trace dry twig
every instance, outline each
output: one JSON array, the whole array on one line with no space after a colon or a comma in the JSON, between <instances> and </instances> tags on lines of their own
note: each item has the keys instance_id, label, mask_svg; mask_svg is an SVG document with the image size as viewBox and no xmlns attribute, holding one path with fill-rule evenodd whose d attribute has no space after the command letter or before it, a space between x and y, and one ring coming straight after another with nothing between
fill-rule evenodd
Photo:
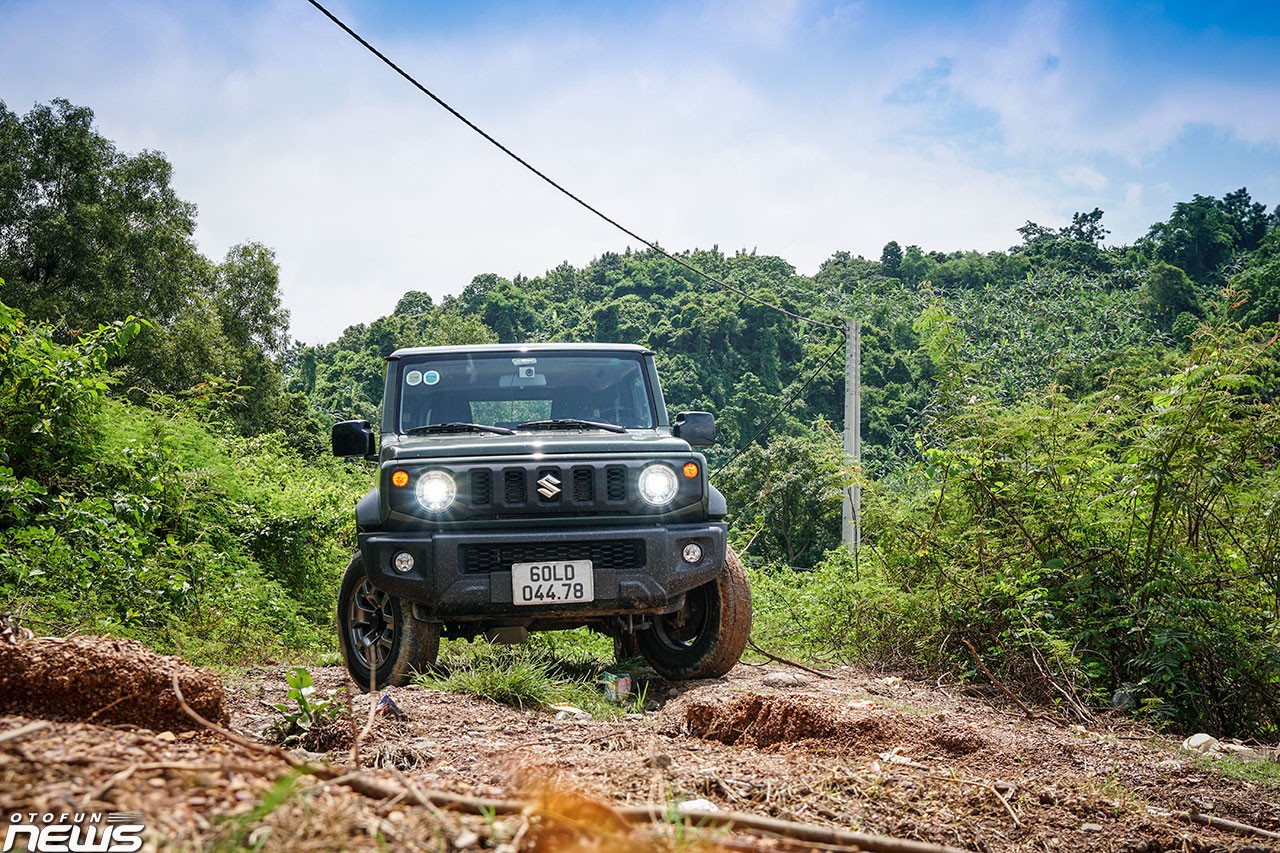
<instances>
[{"instance_id":1,"label":"dry twig","mask_svg":"<svg viewBox=\"0 0 1280 853\"><path fill-rule=\"evenodd\" d=\"M1173 815L1182 819L1202 825L1231 831L1250 836L1272 839L1280 839L1280 833L1222 818L1215 817L1195 812L1173 811Z\"/></svg>"},{"instance_id":2,"label":"dry twig","mask_svg":"<svg viewBox=\"0 0 1280 853\"><path fill-rule=\"evenodd\" d=\"M1035 712L1019 699L1014 693L992 674L982 661L972 643L967 639L961 638L962 642L968 647L975 661L984 674L1012 701L1024 712L1028 719L1035 719Z\"/></svg>"},{"instance_id":3,"label":"dry twig","mask_svg":"<svg viewBox=\"0 0 1280 853\"><path fill-rule=\"evenodd\" d=\"M820 677L835 680L837 676L814 669L799 663L776 655L761 648L753 641L748 640L748 644L751 649L773 661L797 668Z\"/></svg>"},{"instance_id":4,"label":"dry twig","mask_svg":"<svg viewBox=\"0 0 1280 853\"><path fill-rule=\"evenodd\" d=\"M50 722L38 720L0 734L0 743L4 743L25 737L49 726Z\"/></svg>"}]
</instances>

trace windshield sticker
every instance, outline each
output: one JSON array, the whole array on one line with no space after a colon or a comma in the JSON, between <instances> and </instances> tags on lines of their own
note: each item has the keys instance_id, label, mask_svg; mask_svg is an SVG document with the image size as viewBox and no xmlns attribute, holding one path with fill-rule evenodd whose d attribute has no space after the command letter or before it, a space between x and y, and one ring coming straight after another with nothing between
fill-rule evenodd
<instances>
[{"instance_id":1,"label":"windshield sticker","mask_svg":"<svg viewBox=\"0 0 1280 853\"><path fill-rule=\"evenodd\" d=\"M422 382L423 378L422 372L417 370L412 370L405 374L405 381L408 386L417 386Z\"/></svg>"},{"instance_id":2,"label":"windshield sticker","mask_svg":"<svg viewBox=\"0 0 1280 853\"><path fill-rule=\"evenodd\" d=\"M423 380L426 385L436 385L440 380L440 373L434 370L428 370L423 376Z\"/></svg>"},{"instance_id":3,"label":"windshield sticker","mask_svg":"<svg viewBox=\"0 0 1280 853\"><path fill-rule=\"evenodd\" d=\"M537 364L537 359L532 357L520 357L518 358L513 358L512 363L517 366L522 365Z\"/></svg>"}]
</instances>

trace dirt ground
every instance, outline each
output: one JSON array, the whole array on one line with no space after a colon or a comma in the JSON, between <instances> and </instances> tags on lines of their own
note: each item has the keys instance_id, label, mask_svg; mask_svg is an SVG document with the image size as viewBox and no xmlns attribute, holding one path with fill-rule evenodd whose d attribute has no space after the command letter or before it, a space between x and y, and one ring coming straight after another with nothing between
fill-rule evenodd
<instances>
[{"instance_id":1,"label":"dirt ground","mask_svg":"<svg viewBox=\"0 0 1280 853\"><path fill-rule=\"evenodd\" d=\"M1276 839L1194 822L1199 815L1280 834L1280 784L1249 780L1226 764L1180 750L1180 740L1103 718L1082 726L1044 713L1030 720L996 699L841 667L820 678L783 665L741 665L722 680L669 684L653 679L647 691L662 707L615 721L581 720L546 710L518 710L479 699L418 688L388 691L406 718L379 717L359 756L369 776L408 791L438 791L507 801L537 791L575 792L614 808L704 800L712 808L974 851L1212 851L1280 850ZM382 799L303 773L209 731L159 732L125 724L35 721L36 714L0 716L0 812L127 811L147 816L149 844L166 849L383 849L624 850L687 848L699 838L716 849L856 849L774 841L759 833L722 830L687 834L669 825L618 842L579 833L571 838L530 832L527 816L461 816L407 803L402 795ZM251 670L225 688L232 731L256 741L275 716L269 704L285 700L285 665ZM313 742L297 759L348 761L352 732L339 729L329 743ZM348 686L341 668L312 670L320 690ZM355 727L364 723L371 698L351 697Z\"/></svg>"}]
</instances>

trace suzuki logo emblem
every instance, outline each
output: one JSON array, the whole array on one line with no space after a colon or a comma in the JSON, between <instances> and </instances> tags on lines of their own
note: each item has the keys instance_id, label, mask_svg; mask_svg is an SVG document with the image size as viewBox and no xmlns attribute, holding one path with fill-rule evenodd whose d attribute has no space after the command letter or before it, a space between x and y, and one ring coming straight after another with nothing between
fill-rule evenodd
<instances>
[{"instance_id":1,"label":"suzuki logo emblem","mask_svg":"<svg viewBox=\"0 0 1280 853\"><path fill-rule=\"evenodd\" d=\"M547 499L552 499L556 497L561 493L560 482L562 482L553 475L549 473L537 481L539 487L537 492Z\"/></svg>"}]
</instances>

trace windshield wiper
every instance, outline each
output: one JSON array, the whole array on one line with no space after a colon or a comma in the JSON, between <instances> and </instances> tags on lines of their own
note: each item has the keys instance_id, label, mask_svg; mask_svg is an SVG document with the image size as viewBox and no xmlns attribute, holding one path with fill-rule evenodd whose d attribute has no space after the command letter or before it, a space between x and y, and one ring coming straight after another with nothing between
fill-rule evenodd
<instances>
[{"instance_id":1,"label":"windshield wiper","mask_svg":"<svg viewBox=\"0 0 1280 853\"><path fill-rule=\"evenodd\" d=\"M623 427L615 424L590 420L566 418L525 422L517 425L516 429L543 430L572 429L598 429L615 433L625 434L627 430Z\"/></svg>"},{"instance_id":2,"label":"windshield wiper","mask_svg":"<svg viewBox=\"0 0 1280 853\"><path fill-rule=\"evenodd\" d=\"M462 432L471 431L486 432L504 435L514 435L515 431L505 427L495 426L465 422L446 422L448 423L431 424L415 427L408 430L405 434L416 435L440 432Z\"/></svg>"}]
</instances>

